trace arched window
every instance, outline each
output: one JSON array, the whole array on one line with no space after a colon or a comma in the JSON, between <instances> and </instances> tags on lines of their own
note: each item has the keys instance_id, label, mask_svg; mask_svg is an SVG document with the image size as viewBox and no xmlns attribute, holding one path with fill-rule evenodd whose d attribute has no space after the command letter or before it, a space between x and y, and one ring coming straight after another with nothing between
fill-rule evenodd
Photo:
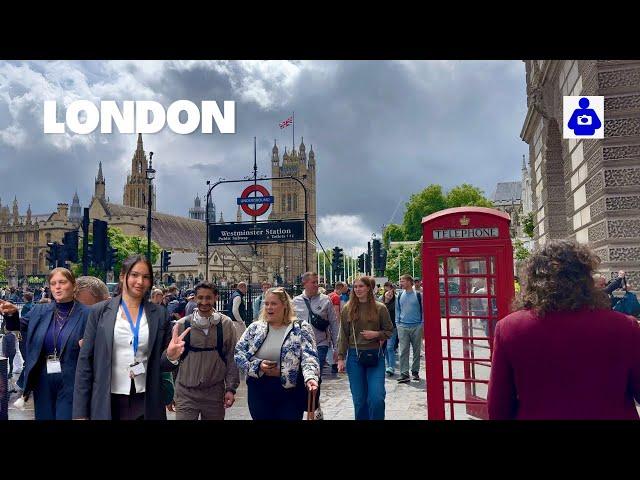
<instances>
[{"instance_id":1,"label":"arched window","mask_svg":"<svg viewBox=\"0 0 640 480\"><path fill-rule=\"evenodd\" d=\"M286 208L286 202L285 195L282 195L281 200L282 198L281 205L281 211L284 212Z\"/></svg>"},{"instance_id":2,"label":"arched window","mask_svg":"<svg viewBox=\"0 0 640 480\"><path fill-rule=\"evenodd\" d=\"M297 194L294 194L293 197L293 210L296 211L298 210Z\"/></svg>"},{"instance_id":3,"label":"arched window","mask_svg":"<svg viewBox=\"0 0 640 480\"><path fill-rule=\"evenodd\" d=\"M291 211L292 201L291 194L287 194L287 210L290 211Z\"/></svg>"},{"instance_id":4,"label":"arched window","mask_svg":"<svg viewBox=\"0 0 640 480\"><path fill-rule=\"evenodd\" d=\"M142 171L142 164L139 160L138 165L138 173L140 173L141 175Z\"/></svg>"}]
</instances>

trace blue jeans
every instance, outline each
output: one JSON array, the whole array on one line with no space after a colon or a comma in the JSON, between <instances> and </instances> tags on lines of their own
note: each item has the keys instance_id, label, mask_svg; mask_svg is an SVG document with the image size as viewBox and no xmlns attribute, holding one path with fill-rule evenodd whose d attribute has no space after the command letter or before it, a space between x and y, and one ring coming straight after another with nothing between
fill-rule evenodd
<instances>
[{"instance_id":1,"label":"blue jeans","mask_svg":"<svg viewBox=\"0 0 640 480\"><path fill-rule=\"evenodd\" d=\"M376 367L363 367L358 363L356 349L350 348L347 355L346 368L349 379L350 388L354 405L355 415L355 420L384 420L385 412L385 365L381 355Z\"/></svg>"},{"instance_id":2,"label":"blue jeans","mask_svg":"<svg viewBox=\"0 0 640 480\"><path fill-rule=\"evenodd\" d=\"M329 346L318 346L317 349L319 358L320 370L320 377L322 374L323 367L327 357Z\"/></svg>"},{"instance_id":3,"label":"blue jeans","mask_svg":"<svg viewBox=\"0 0 640 480\"><path fill-rule=\"evenodd\" d=\"M385 360L386 364L386 369L391 372L394 372L395 366L396 357L395 350L395 345L397 338L397 328L394 328L392 335L387 341L386 345L386 349L384 351Z\"/></svg>"}]
</instances>

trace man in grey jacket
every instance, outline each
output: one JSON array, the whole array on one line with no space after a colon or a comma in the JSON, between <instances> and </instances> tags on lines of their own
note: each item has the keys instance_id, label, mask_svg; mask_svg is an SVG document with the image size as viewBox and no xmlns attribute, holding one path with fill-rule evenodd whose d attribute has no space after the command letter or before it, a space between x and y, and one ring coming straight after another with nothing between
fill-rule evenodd
<instances>
[{"instance_id":1,"label":"man in grey jacket","mask_svg":"<svg viewBox=\"0 0 640 480\"><path fill-rule=\"evenodd\" d=\"M298 319L302 321L306 321L312 324L315 336L319 359L320 369L320 378L322 375L322 371L327 355L329 347L333 345L335 353L337 346L337 340L339 329L339 321L334 309L330 298L325 294L319 293L318 276L316 272L307 272L302 275L302 281L304 289L303 293L293 298L293 303ZM311 312L316 315L327 324L326 329L322 330L312 323ZM318 405L320 405L320 388L318 391Z\"/></svg>"}]
</instances>

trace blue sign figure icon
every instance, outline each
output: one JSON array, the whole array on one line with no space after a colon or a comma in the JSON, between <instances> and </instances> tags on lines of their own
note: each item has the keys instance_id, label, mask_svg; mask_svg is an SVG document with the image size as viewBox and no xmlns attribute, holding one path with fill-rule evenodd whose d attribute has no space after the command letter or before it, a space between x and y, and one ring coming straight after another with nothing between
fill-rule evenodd
<instances>
[{"instance_id":1,"label":"blue sign figure icon","mask_svg":"<svg viewBox=\"0 0 640 480\"><path fill-rule=\"evenodd\" d=\"M586 97L579 100L579 107L573 113L568 123L568 127L573 130L575 135L579 135L590 136L594 135L595 131L602 126L601 122L595 111L589 108L589 101Z\"/></svg>"}]
</instances>

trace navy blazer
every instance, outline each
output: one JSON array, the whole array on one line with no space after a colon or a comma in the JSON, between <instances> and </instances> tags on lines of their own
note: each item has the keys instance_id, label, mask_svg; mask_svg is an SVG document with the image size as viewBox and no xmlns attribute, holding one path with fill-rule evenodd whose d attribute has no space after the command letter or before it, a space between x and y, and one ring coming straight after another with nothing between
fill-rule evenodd
<instances>
[{"instance_id":1,"label":"navy blazer","mask_svg":"<svg viewBox=\"0 0 640 480\"><path fill-rule=\"evenodd\" d=\"M114 332L121 296L117 296L112 299L94 305L89 316L76 374L73 404L73 418L89 418L93 420L111 420L111 379ZM166 349L171 339L172 332L167 311L161 306L145 301L143 306L149 329L149 351L146 369L145 404L145 419L166 420L165 404L162 392L162 382L161 373L178 369L166 358Z\"/></svg>"},{"instance_id":2,"label":"navy blazer","mask_svg":"<svg viewBox=\"0 0 640 480\"><path fill-rule=\"evenodd\" d=\"M37 389L42 364L45 360L43 352L45 336L53 318L55 303L36 304L23 318L28 324L25 340L25 358L23 373L23 386L25 393ZM70 316L67 320L67 324L60 334L62 348L60 354L60 359L63 383L63 389L73 392L77 363L80 350L79 342L83 337L89 312L89 308L76 301Z\"/></svg>"}]
</instances>

